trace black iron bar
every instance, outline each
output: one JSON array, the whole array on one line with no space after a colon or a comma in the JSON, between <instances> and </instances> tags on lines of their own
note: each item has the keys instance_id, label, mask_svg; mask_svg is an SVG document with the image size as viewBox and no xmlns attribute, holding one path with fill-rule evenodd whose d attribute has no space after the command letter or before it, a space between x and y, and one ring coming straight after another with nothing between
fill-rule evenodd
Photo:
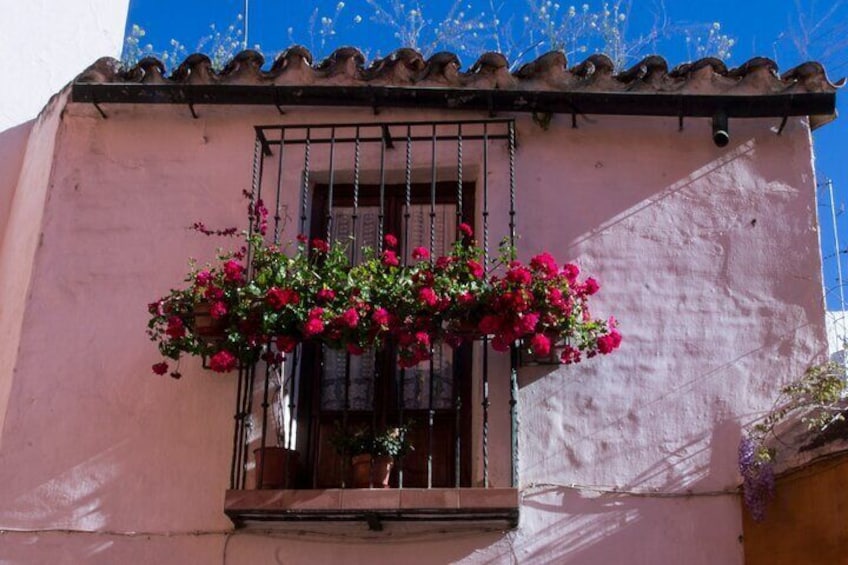
<instances>
[{"instance_id":1,"label":"black iron bar","mask_svg":"<svg viewBox=\"0 0 848 565\"><path fill-rule=\"evenodd\" d=\"M483 457L483 480L485 489L489 487L489 411L490 403L489 399L488 358L489 353L488 336L484 336L483 343L483 370L482 374L483 394L482 406L483 412L482 435ZM483 263L487 272L489 267L488 226L489 211L488 206L488 128L484 123L483 158L483 208L482 212L483 228L483 249L484 259Z\"/></svg>"},{"instance_id":2,"label":"black iron bar","mask_svg":"<svg viewBox=\"0 0 848 565\"><path fill-rule=\"evenodd\" d=\"M435 251L435 243L436 237L435 233L436 213L436 196L437 174L437 168L436 164L437 158L437 138L436 140L437 132L435 123L432 128L431 173L430 200L430 216L429 249L432 262Z\"/></svg>"},{"instance_id":3,"label":"black iron bar","mask_svg":"<svg viewBox=\"0 0 848 565\"><path fill-rule=\"evenodd\" d=\"M403 127L430 126L434 123L441 126L460 125L507 124L514 121L514 118L495 118L493 119L472 119L450 120L428 121L408 121L368 122L347 122L343 124L312 123L298 124L290 124L283 126L276 124L265 124L253 126L258 130L279 130L283 128L289 128L293 127L300 128L323 129L328 130L334 127L354 127L358 126L362 127L379 128L384 136L386 131L384 128L399 127ZM278 143L278 140L269 140L269 143ZM387 136L391 140L391 134Z\"/></svg>"},{"instance_id":4,"label":"black iron bar","mask_svg":"<svg viewBox=\"0 0 848 565\"><path fill-rule=\"evenodd\" d=\"M383 138L376 136L362 136L359 141L364 144L375 144L383 142ZM412 142L430 142L434 138L430 135L416 135L409 138ZM437 135L436 142L445 142L456 141L457 135ZM357 139L354 137L336 137L334 143L354 143ZM508 134L490 133L488 137L491 140L508 140ZM466 134L463 138L467 141L478 141L482 140L483 136L479 134ZM331 144L331 138L313 138L309 143L316 144ZM286 141L286 145L303 145L307 141L304 139L291 139ZM270 141L269 145L279 145L280 141ZM292 129L296 126L287 126L288 129Z\"/></svg>"},{"instance_id":5,"label":"black iron bar","mask_svg":"<svg viewBox=\"0 0 848 565\"><path fill-rule=\"evenodd\" d=\"M380 178L379 183L379 206L377 242L377 249L382 253L383 247L383 241L385 228L384 224L385 216L385 163L386 141L384 137L380 147L380 169L379 174Z\"/></svg>"},{"instance_id":6,"label":"black iron bar","mask_svg":"<svg viewBox=\"0 0 848 565\"><path fill-rule=\"evenodd\" d=\"M284 159L285 137L285 127L281 131L281 140L278 158L278 170L276 192L275 199L274 232L274 243L278 245L280 241L281 215L280 217L280 200L283 181Z\"/></svg>"},{"instance_id":7,"label":"black iron bar","mask_svg":"<svg viewBox=\"0 0 848 565\"><path fill-rule=\"evenodd\" d=\"M435 414L434 403L434 382L435 378L434 365L434 347L431 343L430 348L429 371L428 410L428 441L427 464L427 488L432 488L433 472L433 450L434 428L434 418Z\"/></svg>"},{"instance_id":8,"label":"black iron bar","mask_svg":"<svg viewBox=\"0 0 848 565\"><path fill-rule=\"evenodd\" d=\"M261 190L261 183L263 155L261 142L257 134L254 144L254 153L251 174L251 189L248 198L248 216L249 220L248 225L248 242L254 231L254 224L253 217L255 209L255 204ZM248 244L247 249L246 264L248 277L252 272L252 249Z\"/></svg>"},{"instance_id":9,"label":"black iron bar","mask_svg":"<svg viewBox=\"0 0 848 565\"><path fill-rule=\"evenodd\" d=\"M242 412L245 419L252 414L252 401L254 393L255 379L255 364L248 366L248 378L249 384L245 393L245 399ZM242 432L242 443L243 447L242 460L242 465L241 488L244 489L246 482L246 471L248 459L249 427L245 424L243 419Z\"/></svg>"},{"instance_id":10,"label":"black iron bar","mask_svg":"<svg viewBox=\"0 0 848 565\"><path fill-rule=\"evenodd\" d=\"M351 357L350 353L345 353L344 392L344 401L342 417L342 429L346 431L348 430L348 425L350 405L351 366ZM347 484L345 475L344 473L347 457L352 455L345 450L341 461L340 461L342 476L342 488L346 488Z\"/></svg>"},{"instance_id":11,"label":"black iron bar","mask_svg":"<svg viewBox=\"0 0 848 565\"><path fill-rule=\"evenodd\" d=\"M286 446L286 459L288 458L289 452L295 449L293 438L294 416L296 408L296 396L298 392L298 377L299 345L292 353L292 365L290 375L287 380L288 384L288 388L287 392L289 401L288 404L289 411ZM290 482L288 478L289 468L288 460L285 461L286 471L286 485L290 487ZM285 372L282 376L285 377Z\"/></svg>"},{"instance_id":12,"label":"black iron bar","mask_svg":"<svg viewBox=\"0 0 848 565\"><path fill-rule=\"evenodd\" d=\"M409 240L411 209L411 190L412 182L411 178L412 164L412 134L411 125L407 125L405 165L405 195L403 220L403 224L404 233L402 245L402 264L406 266L409 248ZM397 388L399 427L403 429L404 423L404 388L406 373L406 368L401 368L397 373L398 377ZM398 465L398 474L399 488L403 488L404 472L404 458L400 455Z\"/></svg>"},{"instance_id":13,"label":"black iron bar","mask_svg":"<svg viewBox=\"0 0 848 565\"><path fill-rule=\"evenodd\" d=\"M361 147L359 139L360 128L356 127L356 140L354 150L354 172L353 195L353 211L351 221L351 226L350 257L351 264L355 263L357 244L356 238L357 236L358 210L359 205L360 161L360 155ZM366 242L363 242L359 245L363 245Z\"/></svg>"},{"instance_id":14,"label":"black iron bar","mask_svg":"<svg viewBox=\"0 0 848 565\"><path fill-rule=\"evenodd\" d=\"M239 483L238 462L240 453L239 448L239 443L241 423L241 414L240 410L242 390L245 372L243 367L239 367L238 373L236 403L234 418L233 450L231 462L230 481L230 489L236 489Z\"/></svg>"},{"instance_id":15,"label":"black iron bar","mask_svg":"<svg viewBox=\"0 0 848 565\"><path fill-rule=\"evenodd\" d=\"M454 471L455 488L459 488L461 484L461 453L462 449L461 430L462 391L461 372L455 370L453 378L455 398L455 429L454 448L455 452ZM455 238L461 237L457 227L463 222L463 156L462 124L458 124L457 129L457 200ZM454 361L453 366L457 368L459 359L459 351L454 350L453 356Z\"/></svg>"},{"instance_id":16,"label":"black iron bar","mask_svg":"<svg viewBox=\"0 0 848 565\"><path fill-rule=\"evenodd\" d=\"M262 151L266 156L270 156L272 153L270 147L270 143L265 134L265 128L254 126L255 133L262 145ZM277 126L277 129L283 129L284 126Z\"/></svg>"},{"instance_id":17,"label":"black iron bar","mask_svg":"<svg viewBox=\"0 0 848 565\"><path fill-rule=\"evenodd\" d=\"M310 150L311 146L310 142L311 132L307 127L306 136L306 143L304 149L304 159L303 176L302 193L301 216L301 221L300 230L301 234L305 235L307 226L307 216L309 193L310 158Z\"/></svg>"},{"instance_id":18,"label":"black iron bar","mask_svg":"<svg viewBox=\"0 0 848 565\"><path fill-rule=\"evenodd\" d=\"M462 124L457 125L457 206L456 210L457 220L457 227L463 220L463 145ZM461 237L457 231L457 237Z\"/></svg>"},{"instance_id":19,"label":"black iron bar","mask_svg":"<svg viewBox=\"0 0 848 565\"><path fill-rule=\"evenodd\" d=\"M518 393L518 380L517 380L519 360L518 342L512 342L510 350L510 398L509 402L510 416L510 435L511 457L510 461L511 477L511 486L518 487L518 415L517 411ZM509 164L509 233L510 243L513 249L515 248L516 232L515 218L516 214L515 145L515 126L512 121L508 124L509 140L508 144Z\"/></svg>"},{"instance_id":20,"label":"black iron bar","mask_svg":"<svg viewBox=\"0 0 848 565\"><path fill-rule=\"evenodd\" d=\"M332 233L334 220L333 216L334 192L334 184L335 170L334 166L335 148L336 141L335 136L335 126L331 130L329 158L329 172L328 195L328 200L326 220L326 239L328 243L333 241Z\"/></svg>"},{"instance_id":21,"label":"black iron bar","mask_svg":"<svg viewBox=\"0 0 848 565\"><path fill-rule=\"evenodd\" d=\"M262 405L262 417L261 440L259 446L259 452L261 455L261 466L259 457L255 458L257 482L257 488L260 489L264 488L264 469L267 459L267 455L265 451L267 436L267 416L269 404L269 395L270 381L273 362L266 360L265 377ZM271 341L269 338L266 352L270 355L271 345Z\"/></svg>"}]
</instances>

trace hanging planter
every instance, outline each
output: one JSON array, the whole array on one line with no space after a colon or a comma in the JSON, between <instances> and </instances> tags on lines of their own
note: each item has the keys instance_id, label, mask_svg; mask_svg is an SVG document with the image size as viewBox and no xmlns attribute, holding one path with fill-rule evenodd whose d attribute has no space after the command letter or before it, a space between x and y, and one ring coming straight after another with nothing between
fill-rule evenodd
<instances>
[{"instance_id":1,"label":"hanging planter","mask_svg":"<svg viewBox=\"0 0 848 565\"><path fill-rule=\"evenodd\" d=\"M606 321L590 317L587 300L600 289L594 278L579 279L579 269L573 264L558 265L549 253L536 254L527 265L516 260L515 250L505 245L487 273L482 262L483 251L471 241L471 227L461 223L458 230L466 236L455 243L447 255L433 258L425 247L412 250L413 263L402 267L397 254L397 238L387 234L383 251L363 248L363 261L351 265L348 246L303 238L284 249L266 245L259 234L248 239L249 252L222 254L217 265L193 270L185 279L189 287L175 291L150 305L149 335L165 357L177 360L183 354L209 357L209 367L221 373L255 362L264 354L273 357L292 351L299 343L309 341L358 356L370 348L381 348L390 340L396 345L398 366L412 367L431 358L433 347L441 342L454 346L488 335L495 351L506 351L519 342L539 361L572 363L617 349L621 340L613 317ZM158 363L153 370L161 374L168 371L167 364ZM249 270L243 262L245 255L252 259Z\"/></svg>"}]
</instances>

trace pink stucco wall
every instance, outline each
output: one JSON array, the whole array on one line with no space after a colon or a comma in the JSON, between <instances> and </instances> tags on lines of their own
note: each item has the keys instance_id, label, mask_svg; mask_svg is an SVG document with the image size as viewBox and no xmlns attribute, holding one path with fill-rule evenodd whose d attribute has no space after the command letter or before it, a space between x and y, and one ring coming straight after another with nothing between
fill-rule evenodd
<instances>
[{"instance_id":1,"label":"pink stucco wall","mask_svg":"<svg viewBox=\"0 0 848 565\"><path fill-rule=\"evenodd\" d=\"M201 108L198 121L183 107L110 107L105 121L89 106L69 105L60 129L14 373L0 447L0 526L5 531L0 558L20 562L262 562L315 563L333 562L646 563L730 564L743 562L735 454L741 426L770 406L777 388L826 351L810 139L804 119L791 119L781 137L774 134L769 120L731 121L733 142L722 150L712 144L707 120L689 120L681 133L673 119L596 117L573 130L568 119L556 118L547 132L519 114L517 167L520 246L524 255L546 248L562 259L574 259L603 285L594 314L618 316L625 341L620 352L576 366L521 369L520 416L521 525L509 533L451 530L447 533L389 525L386 532L369 534L363 524L340 535L306 525L299 534L233 533L221 507L228 480L235 378L204 372L195 361L184 363L180 382L149 373L158 356L144 334L147 303L181 280L187 256L209 259L219 243L184 229L197 218L217 227L244 223L241 190L249 185L254 123L458 118L457 114L292 109L282 118L272 108ZM494 193L507 181L505 151L492 157L490 185ZM504 198L493 201L493 219L505 210Z\"/></svg>"}]
</instances>

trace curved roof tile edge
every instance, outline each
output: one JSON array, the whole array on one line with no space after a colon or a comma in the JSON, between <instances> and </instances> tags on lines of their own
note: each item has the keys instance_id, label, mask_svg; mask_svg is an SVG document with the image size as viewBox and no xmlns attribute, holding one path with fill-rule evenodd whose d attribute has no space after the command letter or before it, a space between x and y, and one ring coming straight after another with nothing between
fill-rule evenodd
<instances>
[{"instance_id":1,"label":"curved roof tile edge","mask_svg":"<svg viewBox=\"0 0 848 565\"><path fill-rule=\"evenodd\" d=\"M149 56L127 70L114 58L102 57L75 78L74 82L88 84L134 83L143 84L201 84L352 86L403 86L574 92L604 92L730 94L834 93L846 81L831 82L822 64L814 61L802 63L780 75L774 60L761 57L752 58L738 67L730 69L719 59L705 58L679 65L670 70L664 57L651 55L620 73L615 73L613 63L606 55L594 54L569 69L566 55L558 50L547 53L511 72L506 57L499 53L484 53L467 71L461 71L459 56L448 52L438 52L426 59L420 52L410 48L400 48L386 57L374 60L366 68L364 55L356 47L341 47L315 66L309 49L296 45L285 50L275 58L269 70L262 70L266 58L257 51L245 50L236 54L219 73L215 71L208 56L201 54L191 54L167 77L161 60Z\"/></svg>"}]
</instances>

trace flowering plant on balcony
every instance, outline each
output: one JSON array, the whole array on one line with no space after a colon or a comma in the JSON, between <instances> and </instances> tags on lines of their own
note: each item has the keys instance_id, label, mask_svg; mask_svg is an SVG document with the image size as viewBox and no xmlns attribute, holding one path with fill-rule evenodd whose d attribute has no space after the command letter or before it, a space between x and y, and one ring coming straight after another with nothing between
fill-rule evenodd
<instances>
[{"instance_id":1,"label":"flowering plant on balcony","mask_svg":"<svg viewBox=\"0 0 848 565\"><path fill-rule=\"evenodd\" d=\"M527 265L515 259L516 254L511 246L504 244L501 248L500 264L504 267L503 273L490 278L485 296L485 315L478 326L483 333L493 335L492 348L498 351L505 351L517 340L522 340L527 348L537 357L547 357L555 346L561 348L560 362L567 364L579 362L584 356L590 358L600 353L607 354L619 347L622 337L616 328L617 322L612 316L606 321L591 318L587 299L601 288L596 280L590 277L579 282L579 267L569 262L560 268L553 256L546 252L534 256Z\"/></svg>"},{"instance_id":2,"label":"flowering plant on balcony","mask_svg":"<svg viewBox=\"0 0 848 565\"><path fill-rule=\"evenodd\" d=\"M189 288L175 291L150 305L149 335L164 356L178 361L182 353L209 358L209 368L222 373L261 359L275 363L302 342L316 342L357 355L368 349L395 344L400 367L411 367L431 358L433 345L444 342L454 347L474 337L493 335L492 348L503 351L518 340L527 340L535 354L548 354L553 344L563 344L562 362L571 363L616 349L622 340L613 321L592 320L586 300L599 289L593 278L579 283L577 266L568 264L560 269L549 254L536 255L527 267L514 259L514 251L505 247L491 274L485 272L482 250L473 243L470 225L459 224L462 235L446 255L433 258L425 246L411 250L412 264L404 265L398 255L398 241L393 235L386 235L383 250L363 249L363 260L354 266L350 258L352 241L340 241L330 244L318 238L310 242L303 236L286 248L265 244L261 231L248 238L248 247L236 253L220 254L217 264L193 269L185 279ZM162 375L170 370L165 362L153 366L155 372Z\"/></svg>"}]
</instances>

